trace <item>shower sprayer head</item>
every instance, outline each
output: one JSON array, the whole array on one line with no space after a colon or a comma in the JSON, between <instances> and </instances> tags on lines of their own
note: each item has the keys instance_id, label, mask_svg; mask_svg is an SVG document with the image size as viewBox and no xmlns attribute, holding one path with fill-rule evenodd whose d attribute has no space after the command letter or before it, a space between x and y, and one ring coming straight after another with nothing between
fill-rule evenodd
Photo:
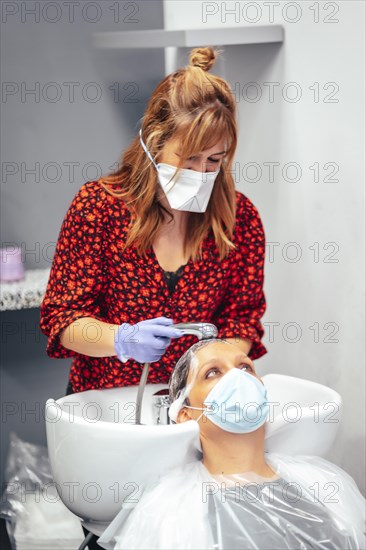
<instances>
[{"instance_id":1,"label":"shower sprayer head","mask_svg":"<svg viewBox=\"0 0 366 550\"><path fill-rule=\"evenodd\" d=\"M179 323L172 326L179 329L185 334L191 334L197 336L198 340L211 339L217 337L218 333L218 329L214 324L202 322L195 323Z\"/></svg>"}]
</instances>

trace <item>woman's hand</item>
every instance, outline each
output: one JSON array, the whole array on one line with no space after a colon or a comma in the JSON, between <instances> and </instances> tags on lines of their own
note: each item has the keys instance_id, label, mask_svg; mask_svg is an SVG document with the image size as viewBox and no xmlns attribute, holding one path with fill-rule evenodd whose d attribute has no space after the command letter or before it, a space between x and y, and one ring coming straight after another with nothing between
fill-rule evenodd
<instances>
[{"instance_id":1,"label":"woman's hand","mask_svg":"<svg viewBox=\"0 0 366 550\"><path fill-rule=\"evenodd\" d=\"M142 321L134 325L128 323L124 323L119 326L115 336L114 345L115 351L119 359L124 362L131 358L141 363L158 361L164 353L171 342L171 339L180 337L184 334L181 330L173 328L173 320L165 317L160 317Z\"/></svg>"}]
</instances>

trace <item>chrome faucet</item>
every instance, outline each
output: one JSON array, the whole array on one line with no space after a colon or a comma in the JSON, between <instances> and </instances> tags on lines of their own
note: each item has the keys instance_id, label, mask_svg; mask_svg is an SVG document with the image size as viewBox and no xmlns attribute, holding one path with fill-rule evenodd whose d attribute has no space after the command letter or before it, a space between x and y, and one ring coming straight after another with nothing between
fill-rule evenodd
<instances>
[{"instance_id":1,"label":"chrome faucet","mask_svg":"<svg viewBox=\"0 0 366 550\"><path fill-rule=\"evenodd\" d=\"M159 424L163 424L165 425L170 423L170 419L168 413L170 405L169 390L167 389L162 389L153 394L152 399L152 403L154 419L154 423Z\"/></svg>"},{"instance_id":2,"label":"chrome faucet","mask_svg":"<svg viewBox=\"0 0 366 550\"><path fill-rule=\"evenodd\" d=\"M216 326L210 323L199 322L197 323L181 323L173 324L174 327L180 330L185 334L194 335L200 340L215 338L218 334L218 330ZM170 420L168 416L168 411L170 403L169 399L168 390L163 390L153 395L153 406L158 409L157 423L166 424L170 423ZM136 411L135 424L141 424L141 410L143 394L147 380L150 363L145 363L143 369L139 384L136 402Z\"/></svg>"}]
</instances>

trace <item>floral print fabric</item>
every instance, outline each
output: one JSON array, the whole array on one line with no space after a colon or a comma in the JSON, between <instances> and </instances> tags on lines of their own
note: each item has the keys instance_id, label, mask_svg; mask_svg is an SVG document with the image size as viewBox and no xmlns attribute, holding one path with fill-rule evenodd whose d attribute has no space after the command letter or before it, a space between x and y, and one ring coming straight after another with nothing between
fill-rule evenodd
<instances>
[{"instance_id":1,"label":"floral print fabric","mask_svg":"<svg viewBox=\"0 0 366 550\"><path fill-rule=\"evenodd\" d=\"M47 353L52 358L72 358L69 380L74 392L139 384L143 365L131 359L122 364L117 357L90 357L65 348L60 342L60 332L78 318L91 317L110 324L135 323L145 319L163 316L171 318L176 322L212 322L218 327L220 338L229 337L249 338L253 343L248 356L255 360L267 352L261 341L264 331L260 321L266 309L266 302L263 290L265 249L265 234L258 210L242 192L236 191L237 204L236 223L233 240L237 247L221 262L212 233L208 235L202 246L202 259L196 262L189 260L173 291L169 292L167 281L152 248L148 250L146 258L139 256L134 246L122 251L130 220L130 214L124 202L108 194L97 181L88 181L82 185L72 201L61 226L46 291L40 308L40 329L48 336ZM160 360L151 364L147 383L167 383L178 359L197 339L191 334L173 340Z\"/></svg>"}]
</instances>

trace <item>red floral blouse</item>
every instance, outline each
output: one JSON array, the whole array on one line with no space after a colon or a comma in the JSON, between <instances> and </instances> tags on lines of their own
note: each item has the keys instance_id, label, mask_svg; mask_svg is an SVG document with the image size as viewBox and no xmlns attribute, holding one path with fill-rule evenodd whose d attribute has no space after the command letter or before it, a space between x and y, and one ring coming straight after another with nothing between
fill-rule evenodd
<instances>
[{"instance_id":1,"label":"red floral blouse","mask_svg":"<svg viewBox=\"0 0 366 550\"><path fill-rule=\"evenodd\" d=\"M91 357L68 349L61 345L59 338L60 332L78 318L89 317L113 324L128 322L134 324L142 320L162 316L171 318L176 322L212 322L218 327L220 337L245 337L253 341L249 356L254 360L268 352L261 342L264 331L260 320L267 308L263 288L264 278L265 234L258 210L245 195L237 191L237 214L233 241L238 247L220 262L213 235L208 235L203 244L201 261L188 260L173 292L169 292L166 279L152 248L147 252L147 259L139 256L134 245L122 253L122 246L128 229L130 214L122 200L110 196L97 181L87 181L77 192L63 220L56 247L47 287L40 309L40 329L48 336L47 355L53 358L72 358L69 380L74 393L92 389L118 387L138 384L144 366L132 359L123 364L117 357ZM148 383L167 383L178 358L198 339L194 336L188 335L173 340L159 361L150 364Z\"/></svg>"}]
</instances>

